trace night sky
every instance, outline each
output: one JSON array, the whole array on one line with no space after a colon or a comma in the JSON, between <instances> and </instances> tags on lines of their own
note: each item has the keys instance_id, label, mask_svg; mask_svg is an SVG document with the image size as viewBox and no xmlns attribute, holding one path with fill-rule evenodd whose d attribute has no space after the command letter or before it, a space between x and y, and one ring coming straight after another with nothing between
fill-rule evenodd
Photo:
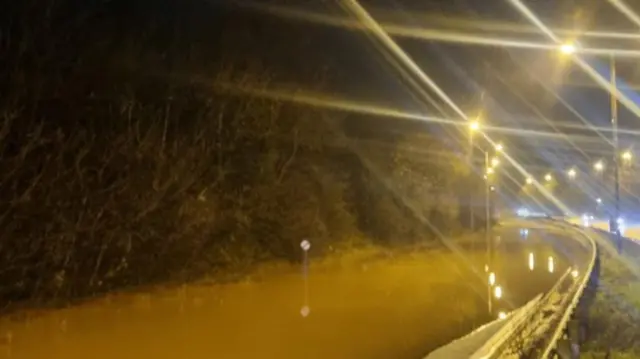
<instances>
[{"instance_id":1,"label":"night sky","mask_svg":"<svg viewBox=\"0 0 640 359\"><path fill-rule=\"evenodd\" d=\"M520 162L543 166L540 160L551 168L562 167L610 155L611 148L593 132L585 129L585 125L559 100L558 96L594 125L609 128L609 96L581 70L556 53L539 50L524 50L397 38L398 43L435 82L469 115L478 111L481 90L486 91L485 110L490 118L491 125L543 131L553 136L531 138L520 133L496 133L495 137L504 141ZM405 109L438 115L433 108L425 108L411 95L412 89L402 84L401 77L366 36L355 31L312 25L307 21L284 20L288 25L298 26L308 34L332 37L331 41L321 41L333 61L331 90L348 98L364 99ZM550 41L536 31L522 32L485 31L472 27L474 23L482 22L496 25L533 29L521 15L506 1L479 2L475 1L365 1L361 2L378 21L416 28L443 29L462 33L545 43ZM526 1L526 5L550 27L586 31L636 31L633 24L608 3L600 1L549 1ZM590 47L634 49L638 40L580 39L581 46ZM636 62L632 59L617 59L619 85L637 82ZM333 2L325 2L325 6L289 5L293 9L338 16L348 16ZM622 129L637 129L637 120L623 106L619 106L619 122ZM608 57L584 57L603 76L608 77ZM633 146L634 136L621 135L621 147Z\"/></svg>"},{"instance_id":2,"label":"night sky","mask_svg":"<svg viewBox=\"0 0 640 359\"><path fill-rule=\"evenodd\" d=\"M133 1L66 1L67 6L52 13L54 27L47 33L46 48L65 49L71 65L74 60L74 49L92 46L94 60L104 76L115 67L167 81L208 81L220 66L231 65L240 71L268 71L273 89L288 88L318 92L334 98L392 107L400 110L461 121L450 108L441 114L409 85L378 44L363 32L277 14L270 10L277 9L353 20L337 1L224 1L220 0L162 1L139 0ZM560 100L571 106L591 124L607 129L610 125L608 95L579 69L553 51L512 49L496 46L482 46L395 37L403 50L470 116L483 112L488 125L508 128L489 133L493 138L504 142L516 160L532 166L557 170L576 163L587 165L595 159L610 156L611 147L583 124ZM360 2L380 23L481 36L550 43L507 1L442 0L364 0ZM524 3L548 25L554 28L606 31L639 32L638 28L605 0L529 0ZM637 63L634 59L618 59L619 84L639 84ZM580 39L580 46L629 49L637 49L637 40L595 39ZM128 58L113 58L113 46L131 46L129 34L134 32L147 49ZM464 143L465 128L439 128L426 124L417 124L451 137L454 144ZM638 119L619 105L620 128L639 131ZM373 121L384 131L402 131L405 126L417 126L392 119ZM587 61L604 76L608 76L608 57L587 57ZM7 8L2 21L13 31L20 31L20 26L11 22L12 10ZM637 135L622 133L621 148L632 147ZM368 126L371 116L353 116L353 120ZM522 133L524 129L543 131L547 136L532 136ZM189 62L188 73L175 64ZM630 98L640 101L640 96L628 90ZM480 94L483 90L486 95L481 103ZM34 16L34 24L42 20Z\"/></svg>"}]
</instances>

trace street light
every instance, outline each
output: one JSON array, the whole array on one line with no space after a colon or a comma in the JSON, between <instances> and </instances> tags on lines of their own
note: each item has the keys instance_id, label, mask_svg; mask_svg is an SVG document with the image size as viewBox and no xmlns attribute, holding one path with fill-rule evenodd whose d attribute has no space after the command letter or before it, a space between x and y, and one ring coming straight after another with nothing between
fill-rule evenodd
<instances>
[{"instance_id":1,"label":"street light","mask_svg":"<svg viewBox=\"0 0 640 359\"><path fill-rule=\"evenodd\" d=\"M546 174L545 177L544 177L547 182L549 182L553 179L552 178L551 174Z\"/></svg>"},{"instance_id":2,"label":"street light","mask_svg":"<svg viewBox=\"0 0 640 359\"><path fill-rule=\"evenodd\" d=\"M575 178L577 173L575 169L571 168L568 172L569 173L567 173L569 177L573 179L574 178Z\"/></svg>"},{"instance_id":3,"label":"street light","mask_svg":"<svg viewBox=\"0 0 640 359\"><path fill-rule=\"evenodd\" d=\"M487 167L487 174L490 175L494 173L494 169L493 167L489 167L488 169Z\"/></svg>"},{"instance_id":4,"label":"street light","mask_svg":"<svg viewBox=\"0 0 640 359\"><path fill-rule=\"evenodd\" d=\"M533 183L533 179L531 177L527 177L529 178L526 178L526 182L527 184L531 184Z\"/></svg>"},{"instance_id":5,"label":"street light","mask_svg":"<svg viewBox=\"0 0 640 359\"><path fill-rule=\"evenodd\" d=\"M600 204L602 203L602 199L601 198L597 198L596 201L599 205Z\"/></svg>"},{"instance_id":6,"label":"street light","mask_svg":"<svg viewBox=\"0 0 640 359\"><path fill-rule=\"evenodd\" d=\"M631 151L626 151L622 153L622 159L626 161L630 161L632 159L632 155Z\"/></svg>"},{"instance_id":7,"label":"street light","mask_svg":"<svg viewBox=\"0 0 640 359\"><path fill-rule=\"evenodd\" d=\"M469 132L468 155L468 165L472 173L474 168L473 164L474 150L474 135L480 128L479 116L469 122ZM471 230L473 231L475 226L474 213L473 206L472 208L470 204L469 209L469 225ZM469 203L473 203L473 193L469 191ZM483 178L487 179L486 174Z\"/></svg>"},{"instance_id":8,"label":"street light","mask_svg":"<svg viewBox=\"0 0 640 359\"><path fill-rule=\"evenodd\" d=\"M570 43L566 43L560 46L560 50L563 54L567 54L567 55L575 53L576 51L575 45L574 45Z\"/></svg>"},{"instance_id":9,"label":"street light","mask_svg":"<svg viewBox=\"0 0 640 359\"><path fill-rule=\"evenodd\" d=\"M492 157L491 163L492 167L496 167L500 164L500 160L498 158L494 157L493 159Z\"/></svg>"},{"instance_id":10,"label":"street light","mask_svg":"<svg viewBox=\"0 0 640 359\"><path fill-rule=\"evenodd\" d=\"M599 172L603 171L604 167L604 163L600 160L594 164L594 169Z\"/></svg>"},{"instance_id":11,"label":"street light","mask_svg":"<svg viewBox=\"0 0 640 359\"><path fill-rule=\"evenodd\" d=\"M615 54L610 52L609 71L610 82L609 95L610 102L613 148L614 152L612 164L613 170L614 197L615 209L614 208L613 218L619 218L620 214L620 165L618 159L619 152L618 127L617 93L618 93L617 83ZM559 47L560 52L567 55L575 53L576 49L575 44L568 42ZM611 220L617 235L617 240L618 252L620 253L621 249L620 245L621 241L620 237L620 233L615 226L615 221ZM594 167L597 172L603 173L604 165L600 160ZM631 159L631 153L625 158L623 153L623 160L628 161Z\"/></svg>"},{"instance_id":12,"label":"street light","mask_svg":"<svg viewBox=\"0 0 640 359\"><path fill-rule=\"evenodd\" d=\"M504 150L504 146L500 143L498 143L497 145L496 143L495 150L498 152L502 152Z\"/></svg>"}]
</instances>

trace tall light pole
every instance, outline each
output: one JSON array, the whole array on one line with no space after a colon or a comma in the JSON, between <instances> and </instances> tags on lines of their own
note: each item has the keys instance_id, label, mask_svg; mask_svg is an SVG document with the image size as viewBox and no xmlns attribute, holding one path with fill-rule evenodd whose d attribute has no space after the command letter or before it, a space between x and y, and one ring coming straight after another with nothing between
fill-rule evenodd
<instances>
[{"instance_id":1,"label":"tall light pole","mask_svg":"<svg viewBox=\"0 0 640 359\"><path fill-rule=\"evenodd\" d=\"M615 206L613 219L610 220L610 229L614 231L617 237L618 247L618 251L621 251L620 242L620 233L618 227L618 221L620 214L620 206L619 189L620 185L619 180L619 164L618 157L619 153L618 134L617 111L617 88L616 73L615 58L612 54L610 57L610 67L611 95L610 97L611 101L611 114L612 132L614 152L613 156L614 174L614 194Z\"/></svg>"},{"instance_id":2,"label":"tall light pole","mask_svg":"<svg viewBox=\"0 0 640 359\"><path fill-rule=\"evenodd\" d=\"M469 124L469 141L468 156L468 160L471 176L473 176L474 169L473 171L474 143L474 135L480 128L480 123L478 119L474 119ZM474 192L473 187L475 186L470 186L469 199L469 225L472 232L474 231L475 223L474 213L473 206L473 194Z\"/></svg>"},{"instance_id":3,"label":"tall light pole","mask_svg":"<svg viewBox=\"0 0 640 359\"><path fill-rule=\"evenodd\" d=\"M485 185L485 238L487 246L487 262L490 266L492 263L492 247L490 229L491 229L490 218L490 189L491 185L489 173L490 168L492 171L494 167L490 167L489 156L489 151L485 151L484 156L485 168L487 172L487 179ZM488 288L488 310L491 315L492 309L491 285Z\"/></svg>"},{"instance_id":4,"label":"tall light pole","mask_svg":"<svg viewBox=\"0 0 640 359\"><path fill-rule=\"evenodd\" d=\"M619 176L619 162L618 158L619 154L617 109L617 90L616 71L615 56L611 53L609 57L610 61L610 83L611 87L610 91L611 117L613 144L613 159L614 201L614 214L613 218L610 218L610 230L612 230L616 233L619 246L620 244L620 234L618 228L618 221L620 213L620 202L619 189L620 185ZM574 54L577 50L575 46L571 43L567 43L560 46L560 52L567 55ZM596 167L597 171L602 172L602 165L601 168ZM620 246L617 248L620 252Z\"/></svg>"}]
</instances>

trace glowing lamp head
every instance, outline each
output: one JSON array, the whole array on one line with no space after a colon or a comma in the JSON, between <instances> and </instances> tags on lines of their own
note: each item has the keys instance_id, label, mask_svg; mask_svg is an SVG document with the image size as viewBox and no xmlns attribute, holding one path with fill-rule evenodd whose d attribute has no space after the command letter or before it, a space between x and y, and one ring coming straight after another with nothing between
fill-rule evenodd
<instances>
[{"instance_id":1,"label":"glowing lamp head","mask_svg":"<svg viewBox=\"0 0 640 359\"><path fill-rule=\"evenodd\" d=\"M575 53L576 51L575 45L574 45L570 43L566 43L560 46L560 50L562 53L567 55Z\"/></svg>"},{"instance_id":2,"label":"glowing lamp head","mask_svg":"<svg viewBox=\"0 0 640 359\"><path fill-rule=\"evenodd\" d=\"M604 168L604 163L601 161L599 161L594 164L594 169L597 171L602 171Z\"/></svg>"}]
</instances>

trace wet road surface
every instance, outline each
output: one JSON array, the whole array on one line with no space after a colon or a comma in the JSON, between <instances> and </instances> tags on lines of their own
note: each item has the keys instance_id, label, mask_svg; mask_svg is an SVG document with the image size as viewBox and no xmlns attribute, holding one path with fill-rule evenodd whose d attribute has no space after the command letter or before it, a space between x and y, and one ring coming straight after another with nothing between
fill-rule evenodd
<instances>
[{"instance_id":1,"label":"wet road surface","mask_svg":"<svg viewBox=\"0 0 640 359\"><path fill-rule=\"evenodd\" d=\"M308 279L308 298L305 303L305 285L300 268L291 268L282 272L235 284L196 284L147 293L113 295L69 308L44 312L25 320L0 319L0 358L84 359L89 358L185 358L418 358L495 317L499 311L512 309L523 304L537 294L551 287L576 257L571 239L550 235L535 229L522 230L516 227L497 230L495 234L495 252L490 270L496 272L496 285L501 285L503 297L492 301L492 314L488 313L485 241L458 243L463 250L457 256L442 248L369 257L365 260L348 258L330 263L312 263ZM300 312L306 303L311 310L305 318Z\"/></svg>"}]
</instances>

